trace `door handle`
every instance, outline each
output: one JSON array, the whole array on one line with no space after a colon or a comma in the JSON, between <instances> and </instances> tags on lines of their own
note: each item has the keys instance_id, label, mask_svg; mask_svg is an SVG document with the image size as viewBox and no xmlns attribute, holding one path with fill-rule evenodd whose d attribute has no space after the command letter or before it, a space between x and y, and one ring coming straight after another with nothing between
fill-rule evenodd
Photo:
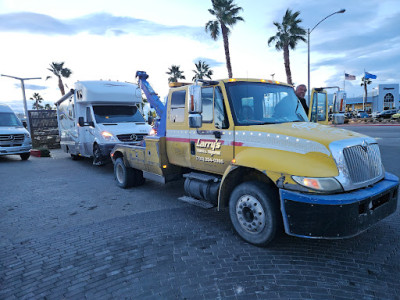
<instances>
[{"instance_id":1,"label":"door handle","mask_svg":"<svg viewBox=\"0 0 400 300\"><path fill-rule=\"evenodd\" d=\"M220 131L214 131L213 133L216 139L220 139L222 135L222 132Z\"/></svg>"},{"instance_id":2,"label":"door handle","mask_svg":"<svg viewBox=\"0 0 400 300\"><path fill-rule=\"evenodd\" d=\"M196 154L195 147L195 142L193 141L190 142L190 147L191 155L195 155Z\"/></svg>"}]
</instances>

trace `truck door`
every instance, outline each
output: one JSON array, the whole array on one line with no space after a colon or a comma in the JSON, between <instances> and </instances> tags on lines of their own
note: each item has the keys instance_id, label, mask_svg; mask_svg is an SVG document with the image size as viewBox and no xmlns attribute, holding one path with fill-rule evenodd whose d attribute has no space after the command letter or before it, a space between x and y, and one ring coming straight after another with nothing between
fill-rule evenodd
<instances>
[{"instance_id":1,"label":"truck door","mask_svg":"<svg viewBox=\"0 0 400 300\"><path fill-rule=\"evenodd\" d=\"M229 124L222 92L220 86L208 86L202 88L201 94L202 100L202 127L197 129L190 128L190 142L191 164L191 168L218 174L223 174L225 170L233 158L233 145L234 138L233 129L233 124Z\"/></svg>"},{"instance_id":2,"label":"truck door","mask_svg":"<svg viewBox=\"0 0 400 300\"><path fill-rule=\"evenodd\" d=\"M310 107L308 116L310 121L313 122L323 124L328 124L328 100L327 93L325 90L321 89L313 89L311 95Z\"/></svg>"},{"instance_id":3,"label":"truck door","mask_svg":"<svg viewBox=\"0 0 400 300\"><path fill-rule=\"evenodd\" d=\"M175 88L170 90L167 117L167 126L166 137L167 143L166 143L168 159L170 163L185 167L190 167L190 152L188 120L187 99L187 88L183 87L184 88Z\"/></svg>"}]
</instances>

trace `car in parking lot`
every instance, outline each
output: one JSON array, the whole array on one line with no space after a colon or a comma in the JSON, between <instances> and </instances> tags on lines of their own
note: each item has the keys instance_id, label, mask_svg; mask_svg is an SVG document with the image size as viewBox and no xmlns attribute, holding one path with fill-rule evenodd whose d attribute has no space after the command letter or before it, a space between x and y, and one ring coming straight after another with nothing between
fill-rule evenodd
<instances>
[{"instance_id":1,"label":"car in parking lot","mask_svg":"<svg viewBox=\"0 0 400 300\"><path fill-rule=\"evenodd\" d=\"M400 110L398 110L396 114L392 115L392 119L400 119Z\"/></svg>"},{"instance_id":2,"label":"car in parking lot","mask_svg":"<svg viewBox=\"0 0 400 300\"><path fill-rule=\"evenodd\" d=\"M395 109L391 109L389 110L385 110L377 114L376 118L385 119L390 119L392 116L393 115L397 113L397 110Z\"/></svg>"},{"instance_id":3,"label":"car in parking lot","mask_svg":"<svg viewBox=\"0 0 400 300\"><path fill-rule=\"evenodd\" d=\"M369 114L367 112L363 111L359 111L357 114L357 118L368 118L369 116Z\"/></svg>"}]
</instances>

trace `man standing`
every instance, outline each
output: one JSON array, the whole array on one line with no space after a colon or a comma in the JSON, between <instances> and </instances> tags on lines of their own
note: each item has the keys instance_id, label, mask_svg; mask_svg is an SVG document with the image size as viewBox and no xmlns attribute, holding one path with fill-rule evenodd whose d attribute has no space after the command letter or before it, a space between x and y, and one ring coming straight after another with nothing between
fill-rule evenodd
<instances>
[{"instance_id":1,"label":"man standing","mask_svg":"<svg viewBox=\"0 0 400 300\"><path fill-rule=\"evenodd\" d=\"M307 90L306 86L303 84L299 85L298 85L295 91L296 96L297 96L301 103L308 117L308 115L309 109L306 102L305 97L305 93L306 95Z\"/></svg>"}]
</instances>

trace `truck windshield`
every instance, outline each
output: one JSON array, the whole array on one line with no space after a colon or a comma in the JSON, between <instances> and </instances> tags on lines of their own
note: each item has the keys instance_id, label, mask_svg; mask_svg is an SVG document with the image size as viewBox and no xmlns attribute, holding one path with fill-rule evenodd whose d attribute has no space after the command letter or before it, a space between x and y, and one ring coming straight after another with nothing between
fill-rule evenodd
<instances>
[{"instance_id":1,"label":"truck windshield","mask_svg":"<svg viewBox=\"0 0 400 300\"><path fill-rule=\"evenodd\" d=\"M1 112L0 115L0 126L5 127L21 127L23 126L22 123L14 113L5 112Z\"/></svg>"},{"instance_id":2,"label":"truck windshield","mask_svg":"<svg viewBox=\"0 0 400 300\"><path fill-rule=\"evenodd\" d=\"M138 110L136 106L117 106L93 106L94 115L97 123L115 123L136 122L145 122L145 121L139 110Z\"/></svg>"},{"instance_id":3,"label":"truck windshield","mask_svg":"<svg viewBox=\"0 0 400 300\"><path fill-rule=\"evenodd\" d=\"M293 122L300 122L309 121L305 112L301 104L295 94L293 88L286 86L274 84L270 84L259 82L230 82L226 84L229 101L234 113L235 121L236 125L254 125Z\"/></svg>"}]
</instances>

